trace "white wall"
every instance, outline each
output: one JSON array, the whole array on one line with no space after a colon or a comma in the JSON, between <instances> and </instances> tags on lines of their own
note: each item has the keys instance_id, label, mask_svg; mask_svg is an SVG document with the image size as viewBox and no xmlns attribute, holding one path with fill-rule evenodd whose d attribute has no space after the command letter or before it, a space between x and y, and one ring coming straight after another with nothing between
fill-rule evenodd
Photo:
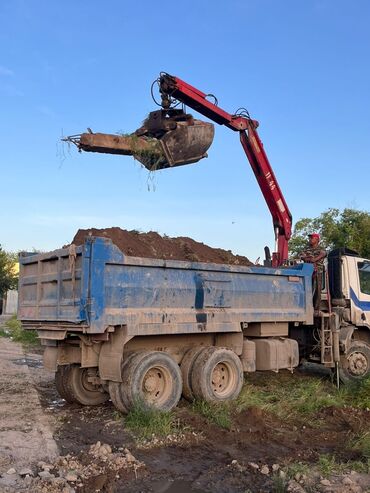
<instances>
[{"instance_id":1,"label":"white wall","mask_svg":"<svg viewBox=\"0 0 370 493\"><path fill-rule=\"evenodd\" d=\"M6 294L3 305L3 314L6 315L12 315L17 313L18 295L18 291L16 290L9 290Z\"/></svg>"}]
</instances>

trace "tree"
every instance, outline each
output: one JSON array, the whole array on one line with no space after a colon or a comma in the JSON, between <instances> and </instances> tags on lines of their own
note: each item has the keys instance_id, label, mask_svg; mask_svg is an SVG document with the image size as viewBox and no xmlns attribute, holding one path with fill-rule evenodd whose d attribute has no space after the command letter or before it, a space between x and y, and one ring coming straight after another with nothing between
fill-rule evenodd
<instances>
[{"instance_id":1,"label":"tree","mask_svg":"<svg viewBox=\"0 0 370 493\"><path fill-rule=\"evenodd\" d=\"M8 253L3 250L0 244L0 300L8 290L12 289L16 289L17 285L17 276L14 271L14 264L16 259L14 254Z\"/></svg>"},{"instance_id":2,"label":"tree","mask_svg":"<svg viewBox=\"0 0 370 493\"><path fill-rule=\"evenodd\" d=\"M318 232L321 236L321 245L325 248L329 250L340 247L348 247L358 252L361 257L370 258L370 213L366 211L360 211L353 209L347 208L342 211L334 208L330 208L319 216L315 218L303 218L296 222L290 245L290 252L293 257L303 250L307 244L308 235L313 232Z\"/></svg>"}]
</instances>

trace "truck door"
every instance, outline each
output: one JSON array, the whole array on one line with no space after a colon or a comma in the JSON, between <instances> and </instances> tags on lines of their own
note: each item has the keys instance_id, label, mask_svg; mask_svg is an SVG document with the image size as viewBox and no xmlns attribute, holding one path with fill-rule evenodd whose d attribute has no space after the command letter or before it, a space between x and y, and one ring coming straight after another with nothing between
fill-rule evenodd
<instances>
[{"instance_id":1,"label":"truck door","mask_svg":"<svg viewBox=\"0 0 370 493\"><path fill-rule=\"evenodd\" d=\"M370 261L368 260L354 257L350 258L346 258L350 260L349 277L349 294L351 302L351 316L352 322L357 326L366 326L370 328Z\"/></svg>"}]
</instances>

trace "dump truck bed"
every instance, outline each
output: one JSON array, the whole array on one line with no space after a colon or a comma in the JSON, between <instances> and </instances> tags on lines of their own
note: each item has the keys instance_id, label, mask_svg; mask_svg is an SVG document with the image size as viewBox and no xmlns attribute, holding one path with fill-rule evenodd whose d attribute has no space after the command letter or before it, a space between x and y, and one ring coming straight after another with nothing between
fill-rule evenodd
<instances>
[{"instance_id":1,"label":"dump truck bed","mask_svg":"<svg viewBox=\"0 0 370 493\"><path fill-rule=\"evenodd\" d=\"M312 265L302 264L287 268L248 267L232 265L162 260L126 256L108 238L88 237L83 245L68 247L48 253L20 256L20 267L18 317L26 327L48 330L63 330L93 334L101 334L115 326L126 325L131 335L155 335L176 333L225 332L240 331L243 324L254 322L293 322L312 324L313 319L312 296Z\"/></svg>"}]
</instances>

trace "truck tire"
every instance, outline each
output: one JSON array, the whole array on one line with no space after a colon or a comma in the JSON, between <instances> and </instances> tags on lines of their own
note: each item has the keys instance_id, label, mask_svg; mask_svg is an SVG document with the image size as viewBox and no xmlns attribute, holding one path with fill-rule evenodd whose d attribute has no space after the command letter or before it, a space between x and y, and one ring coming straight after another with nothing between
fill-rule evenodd
<instances>
[{"instance_id":1,"label":"truck tire","mask_svg":"<svg viewBox=\"0 0 370 493\"><path fill-rule=\"evenodd\" d=\"M98 405L104 403L109 398L109 394L104 391L101 385L95 385L88 381L89 373L91 373L93 369L89 368L82 368L78 365L71 365L68 379L65 386L67 391L73 398L77 402L83 405L90 406Z\"/></svg>"},{"instance_id":2,"label":"truck tire","mask_svg":"<svg viewBox=\"0 0 370 493\"><path fill-rule=\"evenodd\" d=\"M68 385L67 385L70 374L71 365L59 365L55 374L55 383L57 391L60 397L69 403L76 403L77 401L68 389Z\"/></svg>"},{"instance_id":3,"label":"truck tire","mask_svg":"<svg viewBox=\"0 0 370 493\"><path fill-rule=\"evenodd\" d=\"M182 375L183 384L182 393L185 399L191 402L195 399L191 385L191 377L195 360L200 353L205 347L199 346L188 350L184 356L181 362L180 367Z\"/></svg>"},{"instance_id":4,"label":"truck tire","mask_svg":"<svg viewBox=\"0 0 370 493\"><path fill-rule=\"evenodd\" d=\"M370 345L359 340L353 340L347 354L341 356L341 366L339 374L343 383L348 383L352 381L358 381L370 376Z\"/></svg>"},{"instance_id":5,"label":"truck tire","mask_svg":"<svg viewBox=\"0 0 370 493\"><path fill-rule=\"evenodd\" d=\"M191 385L195 398L202 399L207 401L220 402L230 400L237 398L242 388L243 382L243 371L242 364L238 356L231 350L224 348L211 347L203 349L195 360L191 376Z\"/></svg>"},{"instance_id":6,"label":"truck tire","mask_svg":"<svg viewBox=\"0 0 370 493\"><path fill-rule=\"evenodd\" d=\"M181 396L182 388L182 378L179 366L168 353L157 351L150 352L141 352L137 356L132 358L125 369L125 375L124 380L120 387L121 397L127 408L130 409L137 403L141 404L148 408L153 407L162 411L169 411L177 405Z\"/></svg>"},{"instance_id":7,"label":"truck tire","mask_svg":"<svg viewBox=\"0 0 370 493\"><path fill-rule=\"evenodd\" d=\"M125 414L127 414L129 410L126 400L124 392L121 391L122 382L109 381L109 394L112 402L116 408L116 409ZM121 368L121 373L122 379L125 379L126 373L126 369L129 363L137 353L131 353L122 361Z\"/></svg>"}]
</instances>

